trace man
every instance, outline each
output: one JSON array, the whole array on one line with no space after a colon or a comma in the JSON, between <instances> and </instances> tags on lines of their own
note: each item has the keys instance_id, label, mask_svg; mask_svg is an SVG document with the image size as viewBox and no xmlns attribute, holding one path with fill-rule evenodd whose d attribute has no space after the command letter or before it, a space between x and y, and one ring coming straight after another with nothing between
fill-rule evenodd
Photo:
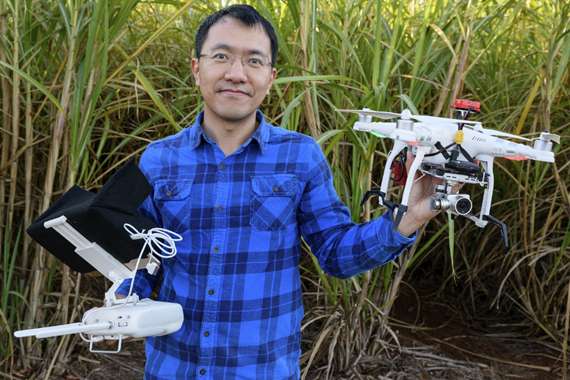
<instances>
[{"instance_id":1,"label":"man","mask_svg":"<svg viewBox=\"0 0 570 380\"><path fill-rule=\"evenodd\" d=\"M354 225L346 207L340 202L333 186L330 168L318 145L311 137L269 125L257 109L269 91L276 76L277 41L273 27L249 5L234 5L210 15L201 25L196 35L195 56L192 60L192 71L204 101L203 111L191 126L174 135L150 144L141 158L140 167L153 187L153 194L144 203L142 211L162 226L182 234L176 257L163 261L159 278L141 272L136 278L134 288L141 297L148 297L157 285L159 300L177 302L183 306L185 321L181 330L168 336L148 338L146 343L147 359L145 374L147 379L299 379L300 329L303 311L299 265L302 236L310 246L323 270L330 275L346 278L383 264L397 257L415 239L409 236L434 215L429 206L429 182L419 181L411 198L409 210L396 232L388 214L367 224ZM129 285L125 283L120 292L126 293Z\"/></svg>"}]
</instances>

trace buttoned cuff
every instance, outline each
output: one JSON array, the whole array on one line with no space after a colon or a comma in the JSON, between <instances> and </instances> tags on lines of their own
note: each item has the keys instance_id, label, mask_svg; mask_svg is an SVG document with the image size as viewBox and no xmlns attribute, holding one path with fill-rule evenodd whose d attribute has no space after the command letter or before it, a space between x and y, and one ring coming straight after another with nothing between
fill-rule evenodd
<instances>
[{"instance_id":1,"label":"buttoned cuff","mask_svg":"<svg viewBox=\"0 0 570 380\"><path fill-rule=\"evenodd\" d=\"M391 216L391 212L389 210L384 213L381 217L389 228L390 231L392 231L392 235L393 243L401 245L406 247L412 245L416 241L417 235L417 231L408 237L401 234L395 227L393 220Z\"/></svg>"},{"instance_id":2,"label":"buttoned cuff","mask_svg":"<svg viewBox=\"0 0 570 380\"><path fill-rule=\"evenodd\" d=\"M151 297L152 291L152 286L151 284L146 276L147 274L145 269L137 271L134 282L133 289L133 293L138 295L140 299L147 298ZM127 296L130 288L131 283L131 279L129 278L124 280L118 288L115 293L123 296Z\"/></svg>"}]
</instances>

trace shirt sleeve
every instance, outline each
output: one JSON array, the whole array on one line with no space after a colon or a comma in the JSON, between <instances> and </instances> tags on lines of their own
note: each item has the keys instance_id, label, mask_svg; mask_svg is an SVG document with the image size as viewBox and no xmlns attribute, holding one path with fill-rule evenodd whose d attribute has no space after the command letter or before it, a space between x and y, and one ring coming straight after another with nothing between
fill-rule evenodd
<instances>
[{"instance_id":1,"label":"shirt sleeve","mask_svg":"<svg viewBox=\"0 0 570 380\"><path fill-rule=\"evenodd\" d=\"M306 184L300 200L298 221L302 235L311 248L324 272L330 275L341 278L347 278L384 264L398 257L403 250L415 241L415 235L411 237L405 237L393 228L393 223L388 213L367 223L359 224L354 223L351 219L349 210L340 200L334 188L331 170L319 146L315 142L312 147L310 168L307 173Z\"/></svg>"},{"instance_id":2,"label":"shirt sleeve","mask_svg":"<svg viewBox=\"0 0 570 380\"><path fill-rule=\"evenodd\" d=\"M158 272L154 275L149 274L146 268L140 269L137 272L134 278L133 292L137 294L141 298L149 298L157 283L157 279L161 277L162 266L160 266ZM158 226L162 226L162 220L154 202L154 190L151 190L151 192L139 207L138 210L139 214L153 220ZM128 294L131 282L131 279L126 279L121 284L115 293L125 296ZM140 162L139 167L150 183L150 176L146 171L145 166L148 162L149 156L145 150ZM149 253L147 252L143 253L143 258Z\"/></svg>"}]
</instances>

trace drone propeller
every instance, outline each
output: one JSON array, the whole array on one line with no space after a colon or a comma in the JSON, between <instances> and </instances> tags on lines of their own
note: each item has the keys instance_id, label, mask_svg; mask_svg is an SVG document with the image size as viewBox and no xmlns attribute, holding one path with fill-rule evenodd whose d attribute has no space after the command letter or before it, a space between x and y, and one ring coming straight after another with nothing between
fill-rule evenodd
<instances>
[{"instance_id":1,"label":"drone propeller","mask_svg":"<svg viewBox=\"0 0 570 380\"><path fill-rule=\"evenodd\" d=\"M357 115L371 116L386 120L389 120L402 117L401 116L401 114L397 113L380 111L376 111L367 109L338 109L336 110L340 112L351 113L359 114Z\"/></svg>"},{"instance_id":2,"label":"drone propeller","mask_svg":"<svg viewBox=\"0 0 570 380\"><path fill-rule=\"evenodd\" d=\"M430 116L422 115L413 115L409 110L405 110L401 113L397 113L384 111L377 111L364 108L359 110L357 109L336 109L340 112L356 113L356 114L375 117L386 120L390 120L399 118L404 119L410 119L418 122L431 123L439 123L443 122L454 123L456 124L459 123L467 125L471 125L480 124L480 122L467 120L447 118Z\"/></svg>"},{"instance_id":3,"label":"drone propeller","mask_svg":"<svg viewBox=\"0 0 570 380\"><path fill-rule=\"evenodd\" d=\"M530 139L522 136L516 135L501 131L489 129L481 128L480 130L484 133L491 136L499 137L503 137L507 138L516 139L524 141L531 141Z\"/></svg>"},{"instance_id":4,"label":"drone propeller","mask_svg":"<svg viewBox=\"0 0 570 380\"><path fill-rule=\"evenodd\" d=\"M376 111L364 108L360 110L354 109L338 109L339 112L355 113L364 116L370 116L379 118L385 120L391 120L399 118L404 119L409 119L428 124L435 124L444 122L463 125L491 136L499 137L522 140L523 141L532 141L525 137L504 132L480 127L481 122L477 121L439 117L420 115L412 115L409 110L405 110L401 113L388 112L384 111ZM553 135L552 141L555 141L556 135ZM548 137L550 138L550 133Z\"/></svg>"},{"instance_id":5,"label":"drone propeller","mask_svg":"<svg viewBox=\"0 0 570 380\"><path fill-rule=\"evenodd\" d=\"M354 129L359 131L370 132L376 136L381 138L389 136L391 132L397 128L397 122L375 122L373 123L359 123L355 124Z\"/></svg>"},{"instance_id":6,"label":"drone propeller","mask_svg":"<svg viewBox=\"0 0 570 380\"><path fill-rule=\"evenodd\" d=\"M477 121L475 121L458 119L439 117L420 115L413 115L412 118L419 121L432 124L437 123L447 122L448 123L461 124L471 126L473 126L481 123Z\"/></svg>"},{"instance_id":7,"label":"drone propeller","mask_svg":"<svg viewBox=\"0 0 570 380\"><path fill-rule=\"evenodd\" d=\"M560 144L560 136L555 134L552 134L547 132L543 132L539 135L541 136L532 140L540 140L548 142L553 142L559 144Z\"/></svg>"}]
</instances>

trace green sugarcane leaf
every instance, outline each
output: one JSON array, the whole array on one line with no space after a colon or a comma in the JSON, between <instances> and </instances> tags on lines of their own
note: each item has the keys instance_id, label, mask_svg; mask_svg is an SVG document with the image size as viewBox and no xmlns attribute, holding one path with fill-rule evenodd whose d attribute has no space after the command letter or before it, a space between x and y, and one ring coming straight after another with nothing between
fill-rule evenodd
<instances>
[{"instance_id":1,"label":"green sugarcane leaf","mask_svg":"<svg viewBox=\"0 0 570 380\"><path fill-rule=\"evenodd\" d=\"M53 94L43 85L25 72L3 61L0 61L0 65L5 67L16 72L23 78L35 87L47 97L58 109L58 110L63 111L63 108L59 102Z\"/></svg>"},{"instance_id":2,"label":"green sugarcane leaf","mask_svg":"<svg viewBox=\"0 0 570 380\"><path fill-rule=\"evenodd\" d=\"M454 220L451 213L449 212L447 213L448 223L448 238L451 264L452 274L454 278L456 275L454 263L455 249L455 235Z\"/></svg>"},{"instance_id":3,"label":"green sugarcane leaf","mask_svg":"<svg viewBox=\"0 0 570 380\"><path fill-rule=\"evenodd\" d=\"M135 68L134 72L136 77L141 83L141 84L154 103L158 108L161 114L174 128L177 131L181 130L181 128L175 120L169 110L163 102L159 94L156 90L153 85L146 77L142 72Z\"/></svg>"}]
</instances>

